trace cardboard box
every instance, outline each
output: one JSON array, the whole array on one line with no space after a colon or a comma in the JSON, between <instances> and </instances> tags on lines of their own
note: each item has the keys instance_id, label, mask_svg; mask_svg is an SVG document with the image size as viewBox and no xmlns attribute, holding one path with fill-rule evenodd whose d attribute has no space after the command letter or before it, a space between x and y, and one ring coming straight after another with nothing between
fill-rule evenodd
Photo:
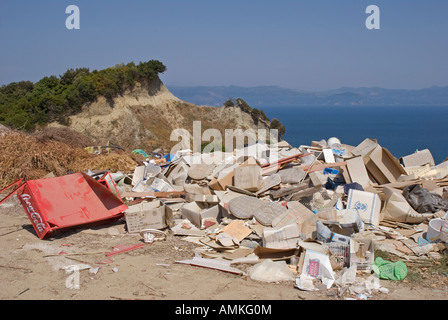
<instances>
[{"instance_id":1,"label":"cardboard box","mask_svg":"<svg viewBox=\"0 0 448 320\"><path fill-rule=\"evenodd\" d=\"M351 239L350 244L350 266L357 265L357 271L365 272L370 273L372 269L371 267L374 262L374 242L370 239Z\"/></svg>"},{"instance_id":2,"label":"cardboard box","mask_svg":"<svg viewBox=\"0 0 448 320\"><path fill-rule=\"evenodd\" d=\"M158 201L146 202L142 202L138 204L130 206L125 212L125 215L127 227L129 233L137 233L145 229L162 229L173 225L173 221L172 210L163 203L157 200Z\"/></svg>"},{"instance_id":3,"label":"cardboard box","mask_svg":"<svg viewBox=\"0 0 448 320\"><path fill-rule=\"evenodd\" d=\"M347 209L355 209L360 213L361 218L365 223L374 225L378 226L380 221L381 201L378 195L374 193L367 192L354 189L350 189L348 193L347 202Z\"/></svg>"},{"instance_id":4,"label":"cardboard box","mask_svg":"<svg viewBox=\"0 0 448 320\"><path fill-rule=\"evenodd\" d=\"M405 167L411 167L420 166L428 164L431 166L435 166L435 163L433 157L431 153L428 149L423 149L425 150L417 151L411 155L405 156L400 159L404 166Z\"/></svg>"},{"instance_id":5,"label":"cardboard box","mask_svg":"<svg viewBox=\"0 0 448 320\"><path fill-rule=\"evenodd\" d=\"M328 225L329 229L334 233L339 235L348 237L353 235L354 233L358 233L364 230L364 223L357 209L345 209L337 210L333 207L331 208L325 208L319 211L319 216L319 220ZM326 220L320 213L326 209L327 209ZM328 209L331 209L334 213L329 212Z\"/></svg>"},{"instance_id":6,"label":"cardboard box","mask_svg":"<svg viewBox=\"0 0 448 320\"><path fill-rule=\"evenodd\" d=\"M232 170L222 177L213 178L210 182L209 185L210 188L217 191L225 191L227 186L232 186L234 183L234 170Z\"/></svg>"},{"instance_id":7,"label":"cardboard box","mask_svg":"<svg viewBox=\"0 0 448 320\"><path fill-rule=\"evenodd\" d=\"M374 148L378 146L378 144L376 140L367 138L368 139L366 139L353 149L352 149L351 153L355 156L364 156L371 152Z\"/></svg>"},{"instance_id":8,"label":"cardboard box","mask_svg":"<svg viewBox=\"0 0 448 320\"><path fill-rule=\"evenodd\" d=\"M399 177L407 174L402 165L398 161L387 149L377 145L370 153L364 156L364 162L368 171L378 184L385 184L389 183L396 182Z\"/></svg>"},{"instance_id":9,"label":"cardboard box","mask_svg":"<svg viewBox=\"0 0 448 320\"><path fill-rule=\"evenodd\" d=\"M211 206L205 203L192 202L185 205L181 208L182 217L187 219L197 227L197 228L202 229L203 227L202 223L203 219L209 218L213 218L218 221L222 216L221 207L218 205Z\"/></svg>"},{"instance_id":10,"label":"cardboard box","mask_svg":"<svg viewBox=\"0 0 448 320\"><path fill-rule=\"evenodd\" d=\"M333 232L330 228L321 221L318 220L316 223L316 234L317 240L325 243L329 243L334 242L344 244L349 244L351 238L348 236Z\"/></svg>"}]
</instances>

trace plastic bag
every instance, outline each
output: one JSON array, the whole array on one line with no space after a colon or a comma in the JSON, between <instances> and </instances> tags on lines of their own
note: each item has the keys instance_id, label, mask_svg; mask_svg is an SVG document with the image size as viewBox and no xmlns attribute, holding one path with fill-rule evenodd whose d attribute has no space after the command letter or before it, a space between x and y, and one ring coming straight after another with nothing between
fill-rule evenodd
<instances>
[{"instance_id":1,"label":"plastic bag","mask_svg":"<svg viewBox=\"0 0 448 320\"><path fill-rule=\"evenodd\" d=\"M295 279L293 272L289 268L285 261L277 261L275 262L267 258L266 260L253 266L250 272L250 278L254 280L269 282L284 281L294 281Z\"/></svg>"},{"instance_id":2,"label":"plastic bag","mask_svg":"<svg viewBox=\"0 0 448 320\"><path fill-rule=\"evenodd\" d=\"M448 200L443 199L440 195L435 193L429 192L429 190L417 184L415 185L408 186L403 189L403 195L412 207L419 213L433 213L437 212L441 210L448 211Z\"/></svg>"},{"instance_id":3,"label":"plastic bag","mask_svg":"<svg viewBox=\"0 0 448 320\"><path fill-rule=\"evenodd\" d=\"M392 262L385 260L380 257L377 257L374 262L372 266L374 273L378 275L380 279L399 281L403 280L407 275L407 268L406 264L402 261Z\"/></svg>"}]
</instances>

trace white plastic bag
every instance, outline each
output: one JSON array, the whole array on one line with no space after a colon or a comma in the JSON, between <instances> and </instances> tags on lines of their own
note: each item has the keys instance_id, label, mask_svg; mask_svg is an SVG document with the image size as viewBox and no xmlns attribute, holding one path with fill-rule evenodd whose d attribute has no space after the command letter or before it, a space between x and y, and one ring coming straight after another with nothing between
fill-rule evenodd
<instances>
[{"instance_id":1,"label":"white plastic bag","mask_svg":"<svg viewBox=\"0 0 448 320\"><path fill-rule=\"evenodd\" d=\"M254 280L262 281L266 282L287 281L294 281L295 279L293 272L289 268L285 261L277 261L275 262L269 259L268 259L253 266L250 272L250 278Z\"/></svg>"},{"instance_id":2,"label":"white plastic bag","mask_svg":"<svg viewBox=\"0 0 448 320\"><path fill-rule=\"evenodd\" d=\"M302 271L302 274L313 277L317 279L321 279L322 283L326 285L328 290L333 284L335 280L335 276L328 256L322 253L310 250L306 250L304 260Z\"/></svg>"}]
</instances>

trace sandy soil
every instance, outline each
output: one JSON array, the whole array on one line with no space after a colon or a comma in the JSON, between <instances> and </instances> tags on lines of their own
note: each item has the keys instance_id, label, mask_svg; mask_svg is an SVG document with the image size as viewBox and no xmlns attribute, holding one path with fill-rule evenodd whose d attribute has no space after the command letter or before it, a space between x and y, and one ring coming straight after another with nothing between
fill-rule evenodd
<instances>
[{"instance_id":1,"label":"sandy soil","mask_svg":"<svg viewBox=\"0 0 448 320\"><path fill-rule=\"evenodd\" d=\"M149 244L144 244L139 235L129 235L126 230L124 221L93 228L80 228L62 232L46 240L40 240L36 235L28 218L15 196L0 206L1 223L0 228L0 299L5 300L171 300L179 302L186 300L259 300L343 300L348 297L338 297L336 289L313 291L302 291L294 287L294 282L269 283L252 280L249 276L236 275L216 270L175 263L178 260L193 258L195 244L185 241L181 237L170 234L166 240ZM381 280L381 285L389 289L389 294L375 293L368 300L448 300L448 278L443 275L432 279L428 274L426 281L416 284L410 281L398 282ZM112 251L115 245L131 245L143 244L142 248L107 257L106 253ZM87 269L68 273L62 268L71 265L81 266L84 262L99 270L93 274ZM238 267L248 272L251 265L243 265ZM63 253L77 254L68 259ZM79 288L69 288L79 283Z\"/></svg>"}]
</instances>

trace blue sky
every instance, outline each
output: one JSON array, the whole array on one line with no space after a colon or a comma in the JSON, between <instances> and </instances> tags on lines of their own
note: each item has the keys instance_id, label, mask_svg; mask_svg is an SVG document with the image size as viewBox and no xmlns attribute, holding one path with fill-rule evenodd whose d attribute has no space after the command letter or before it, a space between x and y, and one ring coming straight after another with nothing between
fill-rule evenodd
<instances>
[{"instance_id":1,"label":"blue sky","mask_svg":"<svg viewBox=\"0 0 448 320\"><path fill-rule=\"evenodd\" d=\"M105 68L120 63L136 62L157 59L167 65L167 71L161 77L166 86L227 85L250 86L271 85L304 90L322 90L350 86L356 87L373 86L388 88L413 89L448 85L448 0L419 1L409 0L316 0L312 1L298 0L228 0L224 1L206 0L94 0L88 1L38 0L1 0L0 5L0 85L22 80L36 81L47 75L59 75L69 68L88 67L92 70ZM73 4L80 8L80 30L69 30L65 27L66 7ZM380 8L380 30L369 30L365 27L366 7L373 4Z\"/></svg>"}]
</instances>

